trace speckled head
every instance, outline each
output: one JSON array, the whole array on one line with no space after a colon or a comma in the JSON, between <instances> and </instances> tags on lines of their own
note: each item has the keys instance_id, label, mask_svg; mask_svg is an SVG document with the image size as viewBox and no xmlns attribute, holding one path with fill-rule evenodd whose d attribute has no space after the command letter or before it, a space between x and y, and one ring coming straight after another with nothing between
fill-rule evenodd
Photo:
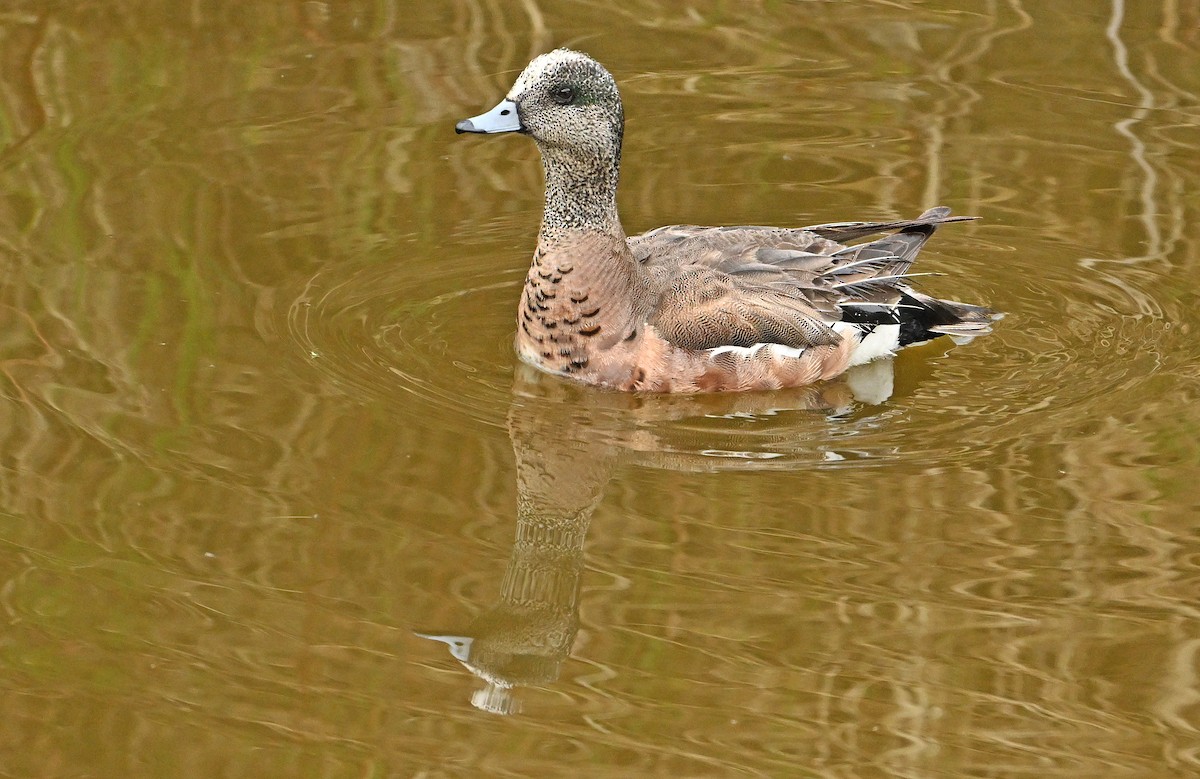
<instances>
[{"instance_id":1,"label":"speckled head","mask_svg":"<svg viewBox=\"0 0 1200 779\"><path fill-rule=\"evenodd\" d=\"M585 54L567 49L558 49L536 57L522 72L504 100L489 112L458 123L457 132L521 132L531 135L544 149L565 152L577 158L611 163L619 160L623 125L623 109L615 81L604 67Z\"/></svg>"}]
</instances>

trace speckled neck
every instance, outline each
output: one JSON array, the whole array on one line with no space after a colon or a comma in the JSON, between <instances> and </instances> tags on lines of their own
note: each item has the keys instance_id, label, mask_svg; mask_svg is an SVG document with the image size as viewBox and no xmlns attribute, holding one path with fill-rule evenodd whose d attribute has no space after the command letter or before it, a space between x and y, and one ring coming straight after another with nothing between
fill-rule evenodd
<instances>
[{"instance_id":1,"label":"speckled neck","mask_svg":"<svg viewBox=\"0 0 1200 779\"><path fill-rule=\"evenodd\" d=\"M608 233L621 233L616 201L621 151L621 139L618 133L612 153L595 158L582 159L569 150L544 144L539 144L545 177L545 205L541 229L541 238L553 240L555 235L574 230L592 230Z\"/></svg>"}]
</instances>

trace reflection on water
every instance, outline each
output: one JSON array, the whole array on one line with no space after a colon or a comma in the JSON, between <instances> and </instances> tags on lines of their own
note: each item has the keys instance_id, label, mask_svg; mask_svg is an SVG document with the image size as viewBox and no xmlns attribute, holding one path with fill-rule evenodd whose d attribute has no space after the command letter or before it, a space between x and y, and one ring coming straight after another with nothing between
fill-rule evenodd
<instances>
[{"instance_id":1,"label":"reflection on water","mask_svg":"<svg viewBox=\"0 0 1200 779\"><path fill-rule=\"evenodd\" d=\"M486 683L470 697L473 705L486 711L511 715L521 709L513 688L556 682L578 631L580 579L584 569L584 546L592 515L617 467L624 461L649 460L663 467L679 467L687 462L682 453L649 432L662 422L693 417L716 419L773 415L783 412L830 411L849 408L856 385L875 402L882 402L881 387L890 387L891 362L880 361L848 371L838 382L786 392L692 397L640 396L595 392L566 384L521 365L507 422L516 460L517 486L516 535L496 603L474 619L462 633L422 632L416 635L447 644L453 657ZM709 449L694 453L691 464L707 463L709 470L727 469L735 464L758 468L757 461L786 456L767 452L729 452Z\"/></svg>"},{"instance_id":2,"label":"reflection on water","mask_svg":"<svg viewBox=\"0 0 1200 779\"><path fill-rule=\"evenodd\" d=\"M1021 2L594 3L589 0L190 4L14 2L0 10L0 655L0 776L450 776L467 775L1185 777L1200 771L1200 535L1200 385L1196 280L1200 247L1200 2ZM997 334L966 346L930 345L823 388L739 398L649 399L592 392L519 371L511 349L514 311L541 208L540 168L529 143L455 144L452 122L495 97L534 54L561 44L587 49L618 75L629 115L620 207L630 231L676 222L797 224L896 217L937 202L983 219L942 234L922 259L941 293L1011 312Z\"/></svg>"}]
</instances>

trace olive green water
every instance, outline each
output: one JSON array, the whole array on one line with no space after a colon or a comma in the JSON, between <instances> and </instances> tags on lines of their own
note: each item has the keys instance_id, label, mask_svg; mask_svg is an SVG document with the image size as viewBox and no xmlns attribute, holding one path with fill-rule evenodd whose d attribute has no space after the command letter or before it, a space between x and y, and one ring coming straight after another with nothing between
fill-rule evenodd
<instances>
[{"instance_id":1,"label":"olive green water","mask_svg":"<svg viewBox=\"0 0 1200 779\"><path fill-rule=\"evenodd\" d=\"M0 777L456 777L460 776L1183 777L1200 773L1200 10L1197 0L725 2L212 2L172 3L9 2L0 16ZM922 256L926 290L1008 311L994 335L963 346L933 344L812 391L702 398L626 397L580 389L518 369L511 347L516 302L540 213L540 166L528 138L454 136L453 122L493 106L531 56L564 43L590 51L622 84L628 120L620 207L629 232L673 222L794 224L905 217L938 203L983 220L941 230Z\"/></svg>"}]
</instances>

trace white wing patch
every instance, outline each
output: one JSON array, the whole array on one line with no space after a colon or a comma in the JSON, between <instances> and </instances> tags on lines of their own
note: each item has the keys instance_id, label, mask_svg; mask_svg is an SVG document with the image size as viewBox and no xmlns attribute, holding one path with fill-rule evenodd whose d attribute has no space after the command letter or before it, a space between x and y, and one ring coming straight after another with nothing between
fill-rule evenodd
<instances>
[{"instance_id":1,"label":"white wing patch","mask_svg":"<svg viewBox=\"0 0 1200 779\"><path fill-rule=\"evenodd\" d=\"M760 342L747 347L729 345L717 347L707 350L711 358L721 354L728 353L747 358L753 357L761 350L765 349L771 354L779 358L792 359L799 358L806 350L802 348L790 347L781 344Z\"/></svg>"},{"instance_id":2,"label":"white wing patch","mask_svg":"<svg viewBox=\"0 0 1200 779\"><path fill-rule=\"evenodd\" d=\"M769 350L777 356L783 358L797 359L806 352L804 348L796 347L790 347L779 344L769 344Z\"/></svg>"},{"instance_id":3,"label":"white wing patch","mask_svg":"<svg viewBox=\"0 0 1200 779\"><path fill-rule=\"evenodd\" d=\"M847 367L861 365L881 357L890 356L899 348L900 324L876 325L865 325L843 322L836 322L831 327L843 338L851 339L854 344ZM750 346L740 346L726 345L706 350L711 358L728 353L747 359L753 357L761 350L765 349L773 356L780 359L798 359L805 353L805 349L773 343L757 343Z\"/></svg>"}]
</instances>

